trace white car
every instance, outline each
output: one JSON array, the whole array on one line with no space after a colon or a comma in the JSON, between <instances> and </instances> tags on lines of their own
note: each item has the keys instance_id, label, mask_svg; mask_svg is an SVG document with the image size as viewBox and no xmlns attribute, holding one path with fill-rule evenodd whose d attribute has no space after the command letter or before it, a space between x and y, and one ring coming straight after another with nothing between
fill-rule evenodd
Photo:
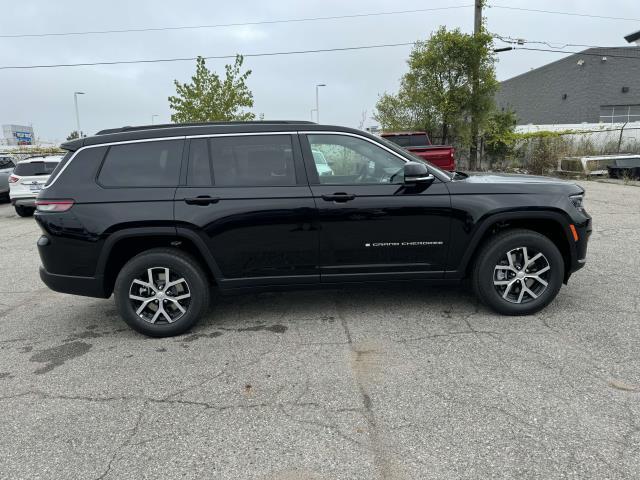
<instances>
[{"instance_id":1,"label":"white car","mask_svg":"<svg viewBox=\"0 0 640 480\"><path fill-rule=\"evenodd\" d=\"M328 164L326 158L322 152L318 150L312 150L312 153L317 170L319 175L334 175L334 172Z\"/></svg>"},{"instance_id":2,"label":"white car","mask_svg":"<svg viewBox=\"0 0 640 480\"><path fill-rule=\"evenodd\" d=\"M50 156L36 156L18 162L9 178L9 194L11 203L15 208L17 214L22 217L32 216L35 210L35 201L38 194L46 183L54 169L58 166L63 157L62 155L54 155Z\"/></svg>"}]
</instances>

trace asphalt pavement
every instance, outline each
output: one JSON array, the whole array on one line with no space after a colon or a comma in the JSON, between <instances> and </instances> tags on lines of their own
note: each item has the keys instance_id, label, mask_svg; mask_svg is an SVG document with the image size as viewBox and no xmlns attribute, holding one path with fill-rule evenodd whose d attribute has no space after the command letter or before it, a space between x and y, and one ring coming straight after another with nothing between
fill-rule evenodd
<instances>
[{"instance_id":1,"label":"asphalt pavement","mask_svg":"<svg viewBox=\"0 0 640 480\"><path fill-rule=\"evenodd\" d=\"M33 219L17 217L8 203L0 206L0 478L94 479L191 478L242 479L597 479L640 478L640 187L583 181L587 190L586 207L595 218L587 265L562 288L556 300L540 314L526 317L501 317L480 305L466 289L401 285L339 290L256 294L216 298L210 314L193 332L173 339L149 339L130 330L117 316L113 301L78 297L51 292L39 281L36 241L40 233Z\"/></svg>"}]
</instances>

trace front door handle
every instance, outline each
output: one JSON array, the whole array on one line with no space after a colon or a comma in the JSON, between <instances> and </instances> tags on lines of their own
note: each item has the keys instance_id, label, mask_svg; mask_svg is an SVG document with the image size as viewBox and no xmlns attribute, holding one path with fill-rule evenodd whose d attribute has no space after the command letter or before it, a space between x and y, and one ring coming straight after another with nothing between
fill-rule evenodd
<instances>
[{"instance_id":1,"label":"front door handle","mask_svg":"<svg viewBox=\"0 0 640 480\"><path fill-rule=\"evenodd\" d=\"M202 196L193 197L184 199L185 203L192 205L199 205L206 206L206 205L218 203L220 199L218 197L214 197L202 195Z\"/></svg>"},{"instance_id":2,"label":"front door handle","mask_svg":"<svg viewBox=\"0 0 640 480\"><path fill-rule=\"evenodd\" d=\"M327 195L322 195L322 199L326 201L331 201L335 202L342 203L354 200L356 196L353 194L349 194L340 192L335 194Z\"/></svg>"}]
</instances>

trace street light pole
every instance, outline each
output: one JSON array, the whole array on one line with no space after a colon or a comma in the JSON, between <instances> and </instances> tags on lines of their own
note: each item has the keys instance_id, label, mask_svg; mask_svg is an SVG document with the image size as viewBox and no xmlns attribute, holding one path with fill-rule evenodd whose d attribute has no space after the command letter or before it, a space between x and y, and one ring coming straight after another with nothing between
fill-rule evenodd
<instances>
[{"instance_id":1,"label":"street light pole","mask_svg":"<svg viewBox=\"0 0 640 480\"><path fill-rule=\"evenodd\" d=\"M316 117L317 123L320 123L319 110L319 87L323 87L327 85L325 84L317 84L316 87Z\"/></svg>"},{"instance_id":2,"label":"street light pole","mask_svg":"<svg viewBox=\"0 0 640 480\"><path fill-rule=\"evenodd\" d=\"M313 123L313 118L314 120L313 116L315 115L313 115L316 110L317 109L311 109L310 112L310 118Z\"/></svg>"},{"instance_id":3,"label":"street light pole","mask_svg":"<svg viewBox=\"0 0 640 480\"><path fill-rule=\"evenodd\" d=\"M152 114L151 117L151 125L154 125L154 118L160 116L157 114Z\"/></svg>"},{"instance_id":4,"label":"street light pole","mask_svg":"<svg viewBox=\"0 0 640 480\"><path fill-rule=\"evenodd\" d=\"M78 91L74 92L74 100L76 117L77 127L78 138L82 138L81 128L80 125L80 121L78 103L77 96L79 95L83 95L86 93L84 92L76 92Z\"/></svg>"}]
</instances>

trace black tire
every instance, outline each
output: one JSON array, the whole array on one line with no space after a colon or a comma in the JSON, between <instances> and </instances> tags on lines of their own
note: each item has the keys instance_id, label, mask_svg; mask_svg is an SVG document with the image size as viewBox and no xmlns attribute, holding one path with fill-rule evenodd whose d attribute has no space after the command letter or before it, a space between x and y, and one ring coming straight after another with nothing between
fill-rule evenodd
<instances>
[{"instance_id":1,"label":"black tire","mask_svg":"<svg viewBox=\"0 0 640 480\"><path fill-rule=\"evenodd\" d=\"M471 280L473 289L479 300L497 312L504 315L528 315L539 311L545 307L555 298L561 287L564 277L564 263L562 255L557 247L548 237L533 231L522 229L514 229L499 234L488 239L480 249L474 267ZM550 268L544 276L544 280L548 283L546 287L536 281L527 280L533 284L531 288L543 289L535 299L525 291L522 303L514 303L516 294L522 290L521 285L524 280L517 280L514 272L507 273L515 277L506 280L516 280L515 284L509 287L515 290L507 294L513 301L502 298L508 286L495 286L494 281L496 273L496 266L504 264L508 252L516 250L521 247L527 247L528 252L538 252L544 254L544 259Z\"/></svg>"},{"instance_id":2,"label":"black tire","mask_svg":"<svg viewBox=\"0 0 640 480\"><path fill-rule=\"evenodd\" d=\"M23 217L29 217L33 216L35 209L34 207L29 207L17 205L14 206L16 212L18 216Z\"/></svg>"},{"instance_id":3,"label":"black tire","mask_svg":"<svg viewBox=\"0 0 640 480\"><path fill-rule=\"evenodd\" d=\"M207 275L193 257L177 249L165 248L156 248L141 253L134 257L125 264L119 273L115 282L114 291L115 302L120 315L129 326L139 332L152 337L165 337L179 335L191 329L208 310L210 299L210 285ZM168 268L171 273L183 278L186 282L190 296L184 313L172 323L168 323L166 318L159 317L156 323L150 323L151 319L146 320L136 313L136 307L143 304L129 298L134 279L144 278L149 269L161 269ZM158 305L159 299L151 302L151 308ZM168 302L170 308L174 308L171 301L163 300L163 304ZM170 293L170 289L166 289L167 298ZM159 292L163 289L156 286Z\"/></svg>"}]
</instances>

